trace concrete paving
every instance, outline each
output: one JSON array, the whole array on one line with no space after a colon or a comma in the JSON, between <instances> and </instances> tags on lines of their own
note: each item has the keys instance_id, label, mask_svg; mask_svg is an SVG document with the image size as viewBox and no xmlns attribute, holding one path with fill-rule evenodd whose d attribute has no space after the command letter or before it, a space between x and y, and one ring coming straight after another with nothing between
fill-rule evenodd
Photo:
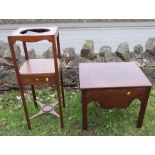
<instances>
[{"instance_id":1,"label":"concrete paving","mask_svg":"<svg viewBox=\"0 0 155 155\"><path fill-rule=\"evenodd\" d=\"M1 24L0 26L0 30L13 30L18 28L19 27L29 27L33 26L31 27L46 26L58 26L63 29L68 28L103 28L120 27L155 27L155 22L101 22L97 23L50 23L44 24L46 23L42 24Z\"/></svg>"}]
</instances>

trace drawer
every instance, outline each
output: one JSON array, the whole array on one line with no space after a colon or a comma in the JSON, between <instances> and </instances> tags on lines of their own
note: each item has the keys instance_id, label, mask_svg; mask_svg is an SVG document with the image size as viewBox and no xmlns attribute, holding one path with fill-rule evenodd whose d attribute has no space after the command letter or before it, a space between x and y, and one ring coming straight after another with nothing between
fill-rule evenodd
<instances>
[{"instance_id":1,"label":"drawer","mask_svg":"<svg viewBox=\"0 0 155 155\"><path fill-rule=\"evenodd\" d=\"M150 87L132 87L130 88L118 88L100 89L88 89L83 92L84 96L86 99L88 103L92 101L98 101L102 107L107 108L127 108L131 103L134 99L140 99L138 100L142 101L149 96L150 88Z\"/></svg>"},{"instance_id":2,"label":"drawer","mask_svg":"<svg viewBox=\"0 0 155 155\"><path fill-rule=\"evenodd\" d=\"M21 77L21 83L24 85L41 85L52 84L50 83L55 84L55 79L54 81L55 78L51 76L34 76L28 77L30 76L23 76L25 77Z\"/></svg>"},{"instance_id":3,"label":"drawer","mask_svg":"<svg viewBox=\"0 0 155 155\"><path fill-rule=\"evenodd\" d=\"M87 89L87 96L90 97L97 96L101 97L99 96L104 96L109 98L114 97L118 97L118 96L122 97L123 96L127 97L136 96L143 96L146 92L148 88L146 87L132 87L134 88L130 87L132 88L111 88L107 89L109 88L103 89Z\"/></svg>"}]
</instances>

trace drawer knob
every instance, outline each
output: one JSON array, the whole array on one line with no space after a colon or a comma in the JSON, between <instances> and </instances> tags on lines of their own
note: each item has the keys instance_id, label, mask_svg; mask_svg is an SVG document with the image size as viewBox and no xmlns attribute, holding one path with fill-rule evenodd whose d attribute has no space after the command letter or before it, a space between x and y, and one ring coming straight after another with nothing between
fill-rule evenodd
<instances>
[{"instance_id":1,"label":"drawer knob","mask_svg":"<svg viewBox=\"0 0 155 155\"><path fill-rule=\"evenodd\" d=\"M46 78L46 82L50 81L48 80L50 79Z\"/></svg>"},{"instance_id":2,"label":"drawer knob","mask_svg":"<svg viewBox=\"0 0 155 155\"><path fill-rule=\"evenodd\" d=\"M131 91L128 91L127 93L128 97L131 93Z\"/></svg>"},{"instance_id":3,"label":"drawer knob","mask_svg":"<svg viewBox=\"0 0 155 155\"><path fill-rule=\"evenodd\" d=\"M36 82L37 81L40 79L36 78Z\"/></svg>"}]
</instances>

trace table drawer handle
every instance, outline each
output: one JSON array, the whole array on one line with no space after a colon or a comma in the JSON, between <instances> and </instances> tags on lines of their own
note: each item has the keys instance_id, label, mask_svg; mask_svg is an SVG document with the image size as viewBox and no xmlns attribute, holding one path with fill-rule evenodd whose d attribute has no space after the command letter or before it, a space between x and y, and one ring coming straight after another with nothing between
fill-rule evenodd
<instances>
[{"instance_id":1,"label":"table drawer handle","mask_svg":"<svg viewBox=\"0 0 155 155\"><path fill-rule=\"evenodd\" d=\"M131 95L131 91L128 91L127 94L128 96Z\"/></svg>"},{"instance_id":2,"label":"table drawer handle","mask_svg":"<svg viewBox=\"0 0 155 155\"><path fill-rule=\"evenodd\" d=\"M50 81L48 80L50 79L46 78L46 82Z\"/></svg>"}]
</instances>

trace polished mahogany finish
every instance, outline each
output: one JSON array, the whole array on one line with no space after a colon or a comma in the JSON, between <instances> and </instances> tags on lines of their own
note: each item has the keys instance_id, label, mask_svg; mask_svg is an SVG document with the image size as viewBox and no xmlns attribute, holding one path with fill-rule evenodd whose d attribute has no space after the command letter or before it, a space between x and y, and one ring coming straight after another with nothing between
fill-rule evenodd
<instances>
[{"instance_id":1,"label":"polished mahogany finish","mask_svg":"<svg viewBox=\"0 0 155 155\"><path fill-rule=\"evenodd\" d=\"M143 73L134 62L121 62L119 63L80 63L79 66L80 86L82 97L82 104L83 126L83 130L87 130L87 108L88 104L92 101L98 101L101 106L101 107L110 109L111 108L127 108L131 103L134 99L139 99L141 102L141 107L138 119L137 126L137 127L141 127L142 125L144 115L149 95L150 91L152 85Z\"/></svg>"},{"instance_id":2,"label":"polished mahogany finish","mask_svg":"<svg viewBox=\"0 0 155 155\"><path fill-rule=\"evenodd\" d=\"M54 114L56 116L60 116L61 124L62 129L64 127L62 109L62 102L64 107L65 105L64 98L64 94L62 78L62 72L60 64L61 54L60 56L60 51L59 34L58 27L31 27L29 28L20 28L14 31L8 38L9 43L15 69L18 83L21 95L21 97L25 114L27 123L29 129L31 129L30 119L29 116L25 100L24 91L24 86L27 85L31 85L32 92L34 103L36 107L40 106L40 112L30 118L34 118L40 115L45 113L45 109L49 108L52 105L43 107L45 106L43 104L36 100L36 96L34 86L37 85L52 85L56 87L58 99L59 109L59 114L56 114L53 107L49 112L46 113ZM43 41L41 40L46 40L50 42L53 49L53 55L54 57L50 59L29 59L26 42L34 42ZM24 63L20 68L17 62L17 60L14 49L14 45L17 41L21 41L23 43L23 47L25 55L25 61Z\"/></svg>"},{"instance_id":3,"label":"polished mahogany finish","mask_svg":"<svg viewBox=\"0 0 155 155\"><path fill-rule=\"evenodd\" d=\"M59 33L58 31L58 27L30 27L28 28L20 28L14 31L9 37L10 37L12 42L20 41L29 42L35 42L43 40L49 40L47 41L51 42L55 40L55 37L57 37ZM30 38L31 36L31 40Z\"/></svg>"},{"instance_id":4,"label":"polished mahogany finish","mask_svg":"<svg viewBox=\"0 0 155 155\"><path fill-rule=\"evenodd\" d=\"M30 59L26 61L25 62L22 67L21 67L19 71L21 79L22 84L25 85L30 85L28 84L35 85L43 85L53 83L51 84L56 84L55 78L56 78L55 74L54 59ZM58 58L58 68L60 71L60 61Z\"/></svg>"},{"instance_id":5,"label":"polished mahogany finish","mask_svg":"<svg viewBox=\"0 0 155 155\"><path fill-rule=\"evenodd\" d=\"M20 69L20 74L23 75L28 75L43 74L54 74L55 72L54 63L54 59L30 59L26 61ZM58 61L59 63L59 60Z\"/></svg>"}]
</instances>

